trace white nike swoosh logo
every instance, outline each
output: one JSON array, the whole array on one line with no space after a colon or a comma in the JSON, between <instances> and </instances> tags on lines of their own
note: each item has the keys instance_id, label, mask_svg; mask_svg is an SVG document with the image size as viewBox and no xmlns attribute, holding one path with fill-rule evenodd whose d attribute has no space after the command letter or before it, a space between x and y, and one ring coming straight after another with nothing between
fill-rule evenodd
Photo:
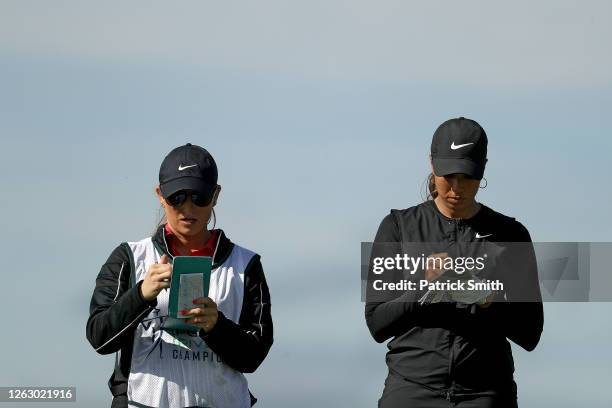
<instances>
[{"instance_id":1,"label":"white nike swoosh logo","mask_svg":"<svg viewBox=\"0 0 612 408\"><path fill-rule=\"evenodd\" d=\"M490 233L492 234L482 235L481 235L478 233L476 233L476 239L478 239L488 237L494 234Z\"/></svg>"},{"instance_id":2,"label":"white nike swoosh logo","mask_svg":"<svg viewBox=\"0 0 612 408\"><path fill-rule=\"evenodd\" d=\"M473 142L457 145L455 145L454 142L452 142L451 147L452 150L456 150L463 147L473 144L475 143Z\"/></svg>"},{"instance_id":3,"label":"white nike swoosh logo","mask_svg":"<svg viewBox=\"0 0 612 408\"><path fill-rule=\"evenodd\" d=\"M178 168L179 171L182 171L188 168L194 167L199 165L198 164L194 164L192 165L184 166L180 165Z\"/></svg>"}]
</instances>

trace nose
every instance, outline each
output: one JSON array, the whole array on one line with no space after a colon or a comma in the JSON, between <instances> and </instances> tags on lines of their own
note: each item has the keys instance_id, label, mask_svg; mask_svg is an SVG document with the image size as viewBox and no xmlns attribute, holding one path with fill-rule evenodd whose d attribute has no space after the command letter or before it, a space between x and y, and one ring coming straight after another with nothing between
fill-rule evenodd
<instances>
[{"instance_id":1,"label":"nose","mask_svg":"<svg viewBox=\"0 0 612 408\"><path fill-rule=\"evenodd\" d=\"M192 200L191 195L188 195L188 196L185 200L182 207L183 211L184 209L188 209L191 210L194 204L193 204Z\"/></svg>"},{"instance_id":2,"label":"nose","mask_svg":"<svg viewBox=\"0 0 612 408\"><path fill-rule=\"evenodd\" d=\"M455 193L459 194L462 190L464 182L464 178L459 175L455 174L448 178L448 182L451 188Z\"/></svg>"},{"instance_id":3,"label":"nose","mask_svg":"<svg viewBox=\"0 0 612 408\"><path fill-rule=\"evenodd\" d=\"M185 212L185 210L191 210L193 205L193 202L191 201L191 197L189 194L182 203L178 206L175 208L179 208L182 212Z\"/></svg>"}]
</instances>

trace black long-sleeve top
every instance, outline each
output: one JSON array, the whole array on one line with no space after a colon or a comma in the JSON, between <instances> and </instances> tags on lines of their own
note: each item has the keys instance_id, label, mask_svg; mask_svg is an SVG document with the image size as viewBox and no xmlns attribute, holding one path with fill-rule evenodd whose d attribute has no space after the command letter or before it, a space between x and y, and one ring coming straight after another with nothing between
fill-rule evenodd
<instances>
[{"instance_id":1,"label":"black long-sleeve top","mask_svg":"<svg viewBox=\"0 0 612 408\"><path fill-rule=\"evenodd\" d=\"M117 353L116 365L108 383L111 393L116 397L126 393L130 369L135 328L157 305L157 300L147 301L143 298L140 289L142 282L133 283L133 264L130 250L126 242L115 248L99 272L90 305L90 314L86 326L86 336L93 348L100 354ZM237 324L229 319L219 310L217 325L207 334L201 329L199 334L213 352L220 356L227 365L240 372L251 373L257 369L267 355L273 341L273 328L270 295L259 255L254 255L244 271L244 290L241 314ZM234 244L221 232L215 261L214 268L223 263L233 249ZM152 236L153 243L161 252L172 257L165 243L163 225ZM257 401L252 396L252 402Z\"/></svg>"},{"instance_id":2,"label":"black long-sleeve top","mask_svg":"<svg viewBox=\"0 0 612 408\"><path fill-rule=\"evenodd\" d=\"M372 281L378 277L369 274L365 312L366 322L373 337L378 343L390 339L386 361L391 374L447 395L475 394L488 395L503 393L516 394L516 385L513 380L514 364L508 338L528 351L533 350L539 341L543 326L543 309L538 281L536 260L528 231L522 224L483 205L476 215L469 219L451 219L444 216L432 200L404 210L393 210L382 221L375 238L372 257L389 257L404 250L414 244L437 249L433 252L451 251L455 247L465 243L471 248L485 243L501 249L498 269L506 271L504 290L489 307L460 307L450 302L422 305L417 302L427 289L403 291L399 294L375 293L372 289ZM416 272L413 280L425 279L423 270Z\"/></svg>"}]
</instances>

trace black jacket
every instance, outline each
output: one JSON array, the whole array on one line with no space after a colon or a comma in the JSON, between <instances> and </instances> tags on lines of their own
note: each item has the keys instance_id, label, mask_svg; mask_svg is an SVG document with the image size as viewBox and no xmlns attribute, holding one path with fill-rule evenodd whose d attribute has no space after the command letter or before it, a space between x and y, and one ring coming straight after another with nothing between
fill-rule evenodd
<instances>
[{"instance_id":1,"label":"black jacket","mask_svg":"<svg viewBox=\"0 0 612 408\"><path fill-rule=\"evenodd\" d=\"M416 302L424 291L406 291L397 299L386 301L366 301L365 316L370 331L377 343L390 339L386 361L391 375L424 386L447 398L454 395L510 395L516 397L516 385L513 380L514 364L508 338L528 351L533 350L539 341L543 326L543 310L537 275L537 268L532 245L528 243L529 253L520 262L522 291L530 291L531 302L495 302L488 308L459 308L453 303L422 305ZM502 215L483 205L475 216L466 220L449 219L440 212L432 200L404 210L394 210L382 220L374 243L428 242L443 243L481 241L484 235L489 242L531 242L530 235L524 226L513 218ZM508 292L509 300L514 295Z\"/></svg>"},{"instance_id":2,"label":"black jacket","mask_svg":"<svg viewBox=\"0 0 612 408\"><path fill-rule=\"evenodd\" d=\"M129 375L135 328L157 305L157 299L147 303L142 297L139 288L142 283L133 284L133 266L130 260L130 250L127 243L121 243L111 254L99 272L90 305L90 314L86 327L86 335L93 348L100 354L117 353L114 371L109 379L108 386L116 400L127 392L127 380ZM207 334L200 330L200 335L214 352L222 358L225 363L239 372L248 373L254 372L266 356L273 342L273 326L270 307L270 296L259 255L255 255L244 272L244 297L239 324L232 322L219 311L218 321L212 331ZM234 244L220 231L220 239L214 262L213 269L224 262L232 251ZM164 227L162 224L152 238L153 243L162 254L166 254L173 259L164 241ZM252 396L252 404L256 401Z\"/></svg>"}]
</instances>

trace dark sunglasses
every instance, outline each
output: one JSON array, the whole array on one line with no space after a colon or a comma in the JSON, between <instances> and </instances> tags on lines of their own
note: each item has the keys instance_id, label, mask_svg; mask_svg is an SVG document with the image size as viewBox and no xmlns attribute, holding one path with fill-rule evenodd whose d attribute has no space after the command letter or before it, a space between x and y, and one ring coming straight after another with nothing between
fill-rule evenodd
<instances>
[{"instance_id":1,"label":"dark sunglasses","mask_svg":"<svg viewBox=\"0 0 612 408\"><path fill-rule=\"evenodd\" d=\"M204 207L211 203L212 195L204 195L198 192L190 190L182 190L173 194L166 198L166 202L168 202L171 206L176 207L180 206L190 197L193 204L199 207Z\"/></svg>"}]
</instances>

